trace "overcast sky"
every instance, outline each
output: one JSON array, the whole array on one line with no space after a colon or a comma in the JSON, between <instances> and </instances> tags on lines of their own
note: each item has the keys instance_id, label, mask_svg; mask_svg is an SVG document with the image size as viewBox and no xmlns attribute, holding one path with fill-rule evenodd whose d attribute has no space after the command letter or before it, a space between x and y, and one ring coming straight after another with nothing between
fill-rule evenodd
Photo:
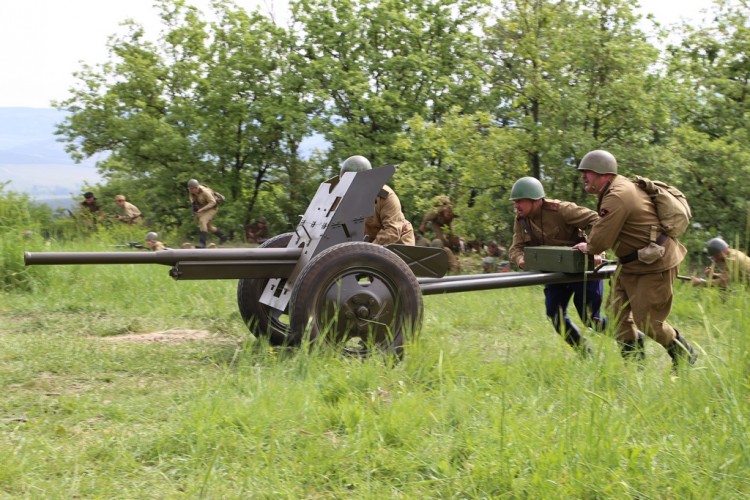
<instances>
[{"instance_id":1,"label":"overcast sky","mask_svg":"<svg viewBox=\"0 0 750 500\"><path fill-rule=\"evenodd\" d=\"M119 22L130 17L146 27L147 34L155 34L159 27L156 11L153 7L153 0L0 0L0 107L50 107L50 101L65 99L74 81L72 73L80 69L83 62L93 65L105 62L107 58L105 46L108 37L119 30ZM700 12L711 5L711 0L642 0L643 11L653 13L659 22L669 25L685 19L692 22L700 19ZM273 14L277 22L284 25L288 17L288 0L236 0L237 4L248 10L258 9L266 15ZM187 0L190 4L206 10L210 0Z\"/></svg>"}]
</instances>

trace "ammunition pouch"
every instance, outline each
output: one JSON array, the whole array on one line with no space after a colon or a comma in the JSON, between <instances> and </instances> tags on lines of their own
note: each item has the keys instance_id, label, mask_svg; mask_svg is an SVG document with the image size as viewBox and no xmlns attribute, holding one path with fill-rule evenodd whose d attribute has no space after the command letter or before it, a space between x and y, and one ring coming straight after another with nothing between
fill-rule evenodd
<instances>
[{"instance_id":1,"label":"ammunition pouch","mask_svg":"<svg viewBox=\"0 0 750 500\"><path fill-rule=\"evenodd\" d=\"M650 242L647 246L629 254L619 259L619 264L622 265L638 260L647 264L651 264L663 256L666 250L662 245L667 240L668 236L662 232L655 241Z\"/></svg>"}]
</instances>

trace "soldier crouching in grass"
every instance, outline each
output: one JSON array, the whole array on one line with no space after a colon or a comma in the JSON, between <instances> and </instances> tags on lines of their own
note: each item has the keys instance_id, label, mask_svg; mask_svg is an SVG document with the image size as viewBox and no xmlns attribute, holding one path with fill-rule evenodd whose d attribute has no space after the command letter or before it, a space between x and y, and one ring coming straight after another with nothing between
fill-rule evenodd
<instances>
[{"instance_id":1,"label":"soldier crouching in grass","mask_svg":"<svg viewBox=\"0 0 750 500\"><path fill-rule=\"evenodd\" d=\"M169 249L159 239L158 233L152 231L147 233L145 239L145 243L149 250L154 251L159 251Z\"/></svg>"},{"instance_id":2,"label":"soldier crouching in grass","mask_svg":"<svg viewBox=\"0 0 750 500\"><path fill-rule=\"evenodd\" d=\"M681 243L663 233L653 234L661 228L655 205L648 194L627 178L617 174L617 161L611 153L599 149L586 154L578 166L586 192L598 196L598 218L593 224L587 241L574 246L583 252L597 254L612 248L620 261L608 304L617 319L616 332L624 358L628 358L639 348L636 344L638 327L667 350L675 370L684 363L694 364L697 358L693 348L667 321L672 306L673 284L678 274L678 269L687 252ZM647 249L655 248L655 252L643 252Z\"/></svg>"},{"instance_id":3,"label":"soldier crouching in grass","mask_svg":"<svg viewBox=\"0 0 750 500\"><path fill-rule=\"evenodd\" d=\"M724 289L729 288L730 284L735 283L748 284L750 281L750 258L744 253L738 250L730 248L728 244L720 237L715 237L706 242L705 249L711 259L712 264L704 270L707 279L702 279L695 277L690 278L693 286L717 286Z\"/></svg>"},{"instance_id":4,"label":"soldier crouching in grass","mask_svg":"<svg viewBox=\"0 0 750 500\"><path fill-rule=\"evenodd\" d=\"M514 225L513 239L509 254L510 260L520 268L525 269L524 248L528 246L550 245L571 247L582 240L582 232L598 219L597 213L587 208L578 206L574 203L556 200L546 200L543 186L538 179L531 177L523 177L515 182L511 190L510 200L514 202L516 217ZM578 327L572 322L567 313L568 304L572 296L579 317L586 325L600 331L606 327L606 319L599 315L603 298L603 282L599 280L588 280L574 283L545 285L544 291L547 315L568 344L584 356L591 354L591 348ZM597 256L600 264L602 256Z\"/></svg>"}]
</instances>

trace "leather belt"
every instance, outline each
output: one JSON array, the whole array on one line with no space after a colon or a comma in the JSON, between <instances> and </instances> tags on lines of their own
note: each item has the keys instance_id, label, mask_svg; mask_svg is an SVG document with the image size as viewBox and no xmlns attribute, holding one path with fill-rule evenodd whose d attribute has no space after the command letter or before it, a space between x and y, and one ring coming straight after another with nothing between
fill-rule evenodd
<instances>
[{"instance_id":1,"label":"leather belt","mask_svg":"<svg viewBox=\"0 0 750 500\"><path fill-rule=\"evenodd\" d=\"M638 251L635 251L627 255L618 259L619 264L622 265L627 264L634 261L638 259ZM656 244L661 245L667 240L668 236L662 232L657 238L655 242Z\"/></svg>"}]
</instances>

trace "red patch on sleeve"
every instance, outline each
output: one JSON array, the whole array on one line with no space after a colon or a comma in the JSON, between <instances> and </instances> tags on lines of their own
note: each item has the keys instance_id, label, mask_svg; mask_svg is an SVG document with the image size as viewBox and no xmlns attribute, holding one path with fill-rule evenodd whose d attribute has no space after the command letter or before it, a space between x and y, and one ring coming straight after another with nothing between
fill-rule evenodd
<instances>
[{"instance_id":1,"label":"red patch on sleeve","mask_svg":"<svg viewBox=\"0 0 750 500\"><path fill-rule=\"evenodd\" d=\"M599 215L600 217L604 217L610 212L606 209L602 209L603 210L600 210Z\"/></svg>"}]
</instances>

